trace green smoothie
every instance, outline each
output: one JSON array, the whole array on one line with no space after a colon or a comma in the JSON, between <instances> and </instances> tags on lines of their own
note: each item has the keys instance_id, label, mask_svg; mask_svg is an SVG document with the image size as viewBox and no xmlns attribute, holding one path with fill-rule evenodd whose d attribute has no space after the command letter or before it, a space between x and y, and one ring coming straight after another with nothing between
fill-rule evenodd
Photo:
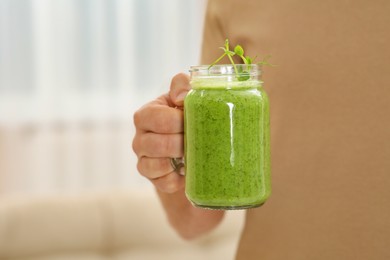
<instances>
[{"instance_id":1,"label":"green smoothie","mask_svg":"<svg viewBox=\"0 0 390 260\"><path fill-rule=\"evenodd\" d=\"M240 81L234 80L227 83L218 79L193 79L191 83L192 89L186 97L184 106L185 122L185 156L186 178L186 195L193 204L197 206L218 209L235 209L255 207L264 203L271 193L270 174L270 147L269 124L269 105L268 98L259 81L255 80Z\"/></svg>"}]
</instances>

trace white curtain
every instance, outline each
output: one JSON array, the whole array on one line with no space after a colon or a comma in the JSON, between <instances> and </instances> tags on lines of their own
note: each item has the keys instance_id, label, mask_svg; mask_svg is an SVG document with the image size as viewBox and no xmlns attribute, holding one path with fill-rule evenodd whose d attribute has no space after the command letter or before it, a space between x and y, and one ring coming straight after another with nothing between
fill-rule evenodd
<instances>
[{"instance_id":1,"label":"white curtain","mask_svg":"<svg viewBox=\"0 0 390 260\"><path fill-rule=\"evenodd\" d=\"M0 0L0 193L25 193L70 192L97 189L139 187L147 186L146 182L136 173L136 159L131 150L131 140L133 136L132 114L140 106L168 89L170 78L178 72L186 72L189 66L198 63L205 1L192 0Z\"/></svg>"}]
</instances>

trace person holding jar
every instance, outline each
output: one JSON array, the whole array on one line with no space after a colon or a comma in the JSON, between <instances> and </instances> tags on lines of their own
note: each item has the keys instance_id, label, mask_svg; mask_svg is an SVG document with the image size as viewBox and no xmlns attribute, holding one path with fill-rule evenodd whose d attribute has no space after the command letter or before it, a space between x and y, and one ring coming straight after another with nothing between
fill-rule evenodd
<instances>
[{"instance_id":1,"label":"person holding jar","mask_svg":"<svg viewBox=\"0 0 390 260\"><path fill-rule=\"evenodd\" d=\"M271 126L272 194L263 206L247 211L245 225L236 256L238 260L263 259L390 259L390 225L390 123L388 119L390 112L390 75L388 71L390 64L390 29L390 2L378 0L369 1L357 0L352 2L332 0L321 1L295 0L260 1L210 0L207 6L201 64L210 64L220 55L219 48L227 37L233 45L241 44L249 54L272 54L272 61L277 67L264 69L262 80L270 101ZM174 171L170 158L181 158L184 154L183 131L184 127L182 105L190 87L189 75L178 74L172 80L169 92L138 110L134 116L137 133L133 142L133 147L139 158L138 167L140 173L150 179L156 187L171 224L183 238L191 239L211 230L223 219L224 210L213 211L192 206L185 195L184 184L185 177Z\"/></svg>"}]
</instances>

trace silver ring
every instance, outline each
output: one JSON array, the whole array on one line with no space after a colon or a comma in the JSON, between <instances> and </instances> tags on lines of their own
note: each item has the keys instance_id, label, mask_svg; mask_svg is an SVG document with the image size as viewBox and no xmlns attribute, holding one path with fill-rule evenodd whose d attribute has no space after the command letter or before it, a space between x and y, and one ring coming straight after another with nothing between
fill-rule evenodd
<instances>
[{"instance_id":1,"label":"silver ring","mask_svg":"<svg viewBox=\"0 0 390 260\"><path fill-rule=\"evenodd\" d=\"M174 171L179 172L180 168L184 167L184 159L182 158L170 158L170 163Z\"/></svg>"}]
</instances>

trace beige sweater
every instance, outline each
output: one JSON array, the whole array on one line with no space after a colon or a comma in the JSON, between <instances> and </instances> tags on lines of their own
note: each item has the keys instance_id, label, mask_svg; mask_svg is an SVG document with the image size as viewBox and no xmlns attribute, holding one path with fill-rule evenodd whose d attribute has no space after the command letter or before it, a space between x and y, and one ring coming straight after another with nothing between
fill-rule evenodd
<instances>
[{"instance_id":1,"label":"beige sweater","mask_svg":"<svg viewBox=\"0 0 390 260\"><path fill-rule=\"evenodd\" d=\"M300 260L307 259L337 260L358 259L382 260L390 259L390 0L325 0L321 1L305 0L210 0L206 16L202 62L209 63L218 57L225 38L229 38L233 45L238 43L244 46L249 55L272 54L272 61L277 67L265 69L263 78L271 103L272 182L273 192L270 199L263 207L248 211L246 222L237 255L239 260L262 259Z\"/></svg>"}]
</instances>

